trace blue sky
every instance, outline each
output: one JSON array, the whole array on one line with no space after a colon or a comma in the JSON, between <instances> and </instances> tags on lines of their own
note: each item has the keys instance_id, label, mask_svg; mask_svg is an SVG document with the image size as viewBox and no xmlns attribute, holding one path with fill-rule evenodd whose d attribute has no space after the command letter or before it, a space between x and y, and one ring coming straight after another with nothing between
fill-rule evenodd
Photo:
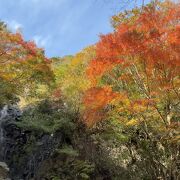
<instances>
[{"instance_id":1,"label":"blue sky","mask_svg":"<svg viewBox=\"0 0 180 180\"><path fill-rule=\"evenodd\" d=\"M0 0L0 20L5 21L13 32L17 29L21 29L25 39L28 40L34 40L39 47L44 47L47 57L62 56L76 53L85 47L89 45L93 44L98 41L99 34L105 34L112 31L110 23L110 17L121 9L128 8L119 0ZM132 0L130 0L128 4L129 7L133 6ZM142 0L136 1L138 3Z\"/></svg>"}]
</instances>

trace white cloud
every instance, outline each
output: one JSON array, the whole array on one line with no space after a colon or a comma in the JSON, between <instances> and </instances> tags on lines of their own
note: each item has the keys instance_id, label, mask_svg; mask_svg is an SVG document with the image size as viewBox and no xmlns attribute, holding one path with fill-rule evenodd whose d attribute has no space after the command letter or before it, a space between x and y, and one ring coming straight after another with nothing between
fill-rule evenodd
<instances>
[{"instance_id":1,"label":"white cloud","mask_svg":"<svg viewBox=\"0 0 180 180\"><path fill-rule=\"evenodd\" d=\"M12 21L6 21L9 29L12 31L17 31L22 29L23 27L24 26L20 23L14 20L10 20Z\"/></svg>"},{"instance_id":2,"label":"white cloud","mask_svg":"<svg viewBox=\"0 0 180 180\"><path fill-rule=\"evenodd\" d=\"M33 39L37 46L42 47L46 47L44 46L50 45L51 41L50 38L51 40L50 36L44 37L43 37L39 35L35 35L33 38Z\"/></svg>"}]
</instances>

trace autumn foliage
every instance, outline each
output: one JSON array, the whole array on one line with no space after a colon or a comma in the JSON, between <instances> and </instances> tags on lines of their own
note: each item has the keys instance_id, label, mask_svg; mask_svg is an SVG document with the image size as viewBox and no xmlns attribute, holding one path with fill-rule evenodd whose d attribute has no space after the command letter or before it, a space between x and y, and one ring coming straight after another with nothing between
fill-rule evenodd
<instances>
[{"instance_id":1,"label":"autumn foliage","mask_svg":"<svg viewBox=\"0 0 180 180\"><path fill-rule=\"evenodd\" d=\"M149 107L162 121L166 127L170 122L167 116L170 112L170 106L174 106L178 102L179 96L178 87L179 89L180 55L180 48L179 44L180 40L180 28L179 24L180 16L180 5L167 2L159 5L155 4L152 4L144 8L136 18L131 17L132 21L121 22L119 23L114 32L107 35L102 35L96 46L96 58L92 60L87 70L87 74L91 80L93 85L98 86L102 86L102 78L105 76L111 79L108 83L116 93L122 94L123 93L127 94L126 99L126 104L124 109L129 110L133 113L131 108L137 105L142 106L147 110ZM87 110L93 104L91 99L97 100L97 95L95 91L90 100L85 96L86 101L85 105ZM98 102L100 98L111 98L104 94L105 97L99 97ZM167 107L165 112L162 108L163 106ZM86 95L89 96L89 90ZM141 119L143 117L137 117Z\"/></svg>"},{"instance_id":2,"label":"autumn foliage","mask_svg":"<svg viewBox=\"0 0 180 180\"><path fill-rule=\"evenodd\" d=\"M22 95L28 96L29 92L32 91L35 93L38 84L45 84L47 85L51 83L53 76L50 66L50 61L45 57L42 49L37 48L34 42L30 41L25 41L20 33L11 33L6 29L5 25L1 24L0 35L0 72L1 98L1 102L12 99L11 95L14 94L24 96Z\"/></svg>"},{"instance_id":3,"label":"autumn foliage","mask_svg":"<svg viewBox=\"0 0 180 180\"><path fill-rule=\"evenodd\" d=\"M131 152L137 163L138 171L144 170L151 174L151 180L160 177L163 179L177 179L179 173L177 169L180 137L179 138L180 100L180 34L180 4L176 4L169 1L162 2L156 1L152 1L152 3L142 8L136 8L133 10L113 16L112 23L114 27L114 32L106 35L101 35L99 41L96 45L96 57L90 63L86 72L92 87L84 94L84 111L83 116L85 124L90 127L96 124L103 120L112 120L112 122L118 122L122 131L129 139L127 145ZM141 157L139 161L134 155L138 152Z\"/></svg>"},{"instance_id":4,"label":"autumn foliage","mask_svg":"<svg viewBox=\"0 0 180 180\"><path fill-rule=\"evenodd\" d=\"M112 91L111 87L110 87L107 86L102 88L98 87L94 87L89 89L86 93L84 100L84 104L87 109L85 113L84 118L85 121L88 126L92 126L95 122L100 121L104 116L105 118L106 112L102 110L108 107L107 106L111 101L119 98L118 94Z\"/></svg>"}]
</instances>

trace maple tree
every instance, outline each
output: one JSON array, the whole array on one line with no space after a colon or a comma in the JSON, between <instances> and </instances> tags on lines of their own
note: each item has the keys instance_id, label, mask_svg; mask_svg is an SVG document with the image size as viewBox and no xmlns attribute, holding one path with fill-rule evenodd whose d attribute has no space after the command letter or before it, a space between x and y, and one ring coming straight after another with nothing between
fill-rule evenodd
<instances>
[{"instance_id":1,"label":"maple tree","mask_svg":"<svg viewBox=\"0 0 180 180\"><path fill-rule=\"evenodd\" d=\"M180 63L179 58L179 24L177 23L179 19L179 6L173 4L169 4L169 8L160 10L153 6L146 7L137 20L132 23L121 23L115 32L107 35L101 36L101 40L96 46L96 58L92 60L87 70L87 73L93 84L98 86L102 86L103 76L107 84L112 86L115 92L125 95L124 97L128 102L130 110L134 111L132 107L138 105L147 108L152 108L160 118L166 127L171 122L167 115L170 113L169 105L173 107L178 105L179 95L178 88L179 90L179 67ZM168 106L163 115L160 109L158 108L159 104L163 108ZM175 98L174 104L171 103L174 103L167 98Z\"/></svg>"},{"instance_id":2,"label":"maple tree","mask_svg":"<svg viewBox=\"0 0 180 180\"><path fill-rule=\"evenodd\" d=\"M96 45L96 57L91 61L87 70L87 74L94 87L87 91L84 97L85 106L84 117L84 121L88 126L92 126L97 122L104 119L115 119L121 123L124 128L136 132L137 130L142 132L144 137L152 147L152 142L158 146L155 142L159 141L166 151L172 155L166 157L170 163L165 165L160 164L164 160L156 158L151 153L151 159L155 158L157 161L152 160L152 165L154 162L154 167L160 168L164 173L166 177L173 173L173 178L177 177L177 171L176 166L172 159L177 160L178 154L177 144L179 143L179 117L180 96L179 92L180 82L180 28L179 24L180 16L180 4L176 4L169 1L152 3L139 10L137 8L131 11L127 11L118 15L113 17L112 22L114 28L114 32L106 35L101 35L100 40ZM101 93L97 90L106 88L107 86L111 87L111 93ZM97 114L102 113L106 116L97 117ZM153 173L157 173L155 178L159 172L154 169ZM155 149L154 147L153 153L158 153ZM174 166L174 171L169 170ZM170 148L170 143L172 147Z\"/></svg>"},{"instance_id":3,"label":"maple tree","mask_svg":"<svg viewBox=\"0 0 180 180\"><path fill-rule=\"evenodd\" d=\"M32 91L35 95L37 89L40 84L49 85L53 78L53 74L50 65L50 61L45 57L42 49L37 48L34 42L28 41L24 41L22 35L19 33L12 33L8 31L5 25L1 22L0 35L0 75L1 95L0 93L1 98L1 102L8 100L12 100L12 96L16 96L20 95L23 96L27 96L31 94Z\"/></svg>"}]
</instances>

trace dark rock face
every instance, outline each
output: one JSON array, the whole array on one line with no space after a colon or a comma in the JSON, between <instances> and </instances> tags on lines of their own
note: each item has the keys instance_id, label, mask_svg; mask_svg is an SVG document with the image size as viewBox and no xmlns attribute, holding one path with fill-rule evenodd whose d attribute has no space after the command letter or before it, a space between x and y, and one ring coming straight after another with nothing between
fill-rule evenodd
<instances>
[{"instance_id":1,"label":"dark rock face","mask_svg":"<svg viewBox=\"0 0 180 180\"><path fill-rule=\"evenodd\" d=\"M23 180L36 179L35 177L42 162L50 156L52 155L55 150L61 143L62 137L61 133L57 133L53 135L46 134L24 130L18 127L16 123L21 116L21 113L16 106L7 106L1 111L0 126L0 161L4 162L8 165L10 170L9 172L12 180Z\"/></svg>"},{"instance_id":2,"label":"dark rock face","mask_svg":"<svg viewBox=\"0 0 180 180\"><path fill-rule=\"evenodd\" d=\"M8 144L9 139L6 137L6 133L5 128L7 124L13 123L19 119L21 115L21 111L16 107L18 106L11 106L5 105L1 111L0 112L0 161L3 161L5 159L6 155L6 147L5 149L7 142ZM9 129L8 131L10 132Z\"/></svg>"}]
</instances>

